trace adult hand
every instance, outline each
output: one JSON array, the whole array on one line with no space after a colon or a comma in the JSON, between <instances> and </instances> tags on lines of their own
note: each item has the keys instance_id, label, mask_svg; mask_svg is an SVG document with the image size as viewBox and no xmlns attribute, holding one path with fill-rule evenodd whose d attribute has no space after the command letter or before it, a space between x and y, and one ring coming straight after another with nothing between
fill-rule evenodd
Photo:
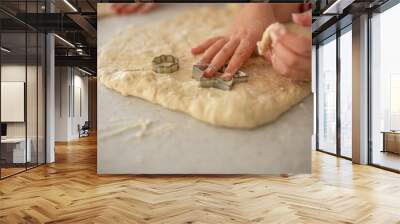
<instances>
[{"instance_id":1,"label":"adult hand","mask_svg":"<svg viewBox=\"0 0 400 224\"><path fill-rule=\"evenodd\" d=\"M262 34L265 29L272 21L271 17L273 14L271 9L262 4L251 4L238 15L228 30L224 35L210 38L195 47L191 49L192 54L203 54L199 62L201 64L209 64L208 68L204 72L204 77L210 77L214 76L216 72L227 63L228 63L225 73L221 76L224 80L228 80L232 79L233 75L252 54L255 50L257 41L261 38Z\"/></svg>"},{"instance_id":2,"label":"adult hand","mask_svg":"<svg viewBox=\"0 0 400 224\"><path fill-rule=\"evenodd\" d=\"M149 12L153 10L157 7L157 4L153 3L115 3L112 5L112 9L118 14L125 14L138 13L142 13L144 14Z\"/></svg>"},{"instance_id":3,"label":"adult hand","mask_svg":"<svg viewBox=\"0 0 400 224\"><path fill-rule=\"evenodd\" d=\"M276 35L276 40L272 43L271 50L266 53L265 57L271 62L273 67L277 72L294 80L305 81L311 81L311 48L312 42L311 38L309 38L295 34L295 33L286 30L283 32L277 32L273 35ZM296 13L292 14L293 23L294 22L302 26L311 27L311 10L302 13Z\"/></svg>"}]
</instances>

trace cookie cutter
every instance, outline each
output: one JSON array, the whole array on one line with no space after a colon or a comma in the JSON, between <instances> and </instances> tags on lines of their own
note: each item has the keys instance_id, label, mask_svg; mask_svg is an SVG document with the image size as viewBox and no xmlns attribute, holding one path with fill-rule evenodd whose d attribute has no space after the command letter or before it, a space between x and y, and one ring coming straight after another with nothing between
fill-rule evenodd
<instances>
[{"instance_id":1,"label":"cookie cutter","mask_svg":"<svg viewBox=\"0 0 400 224\"><path fill-rule=\"evenodd\" d=\"M178 70L179 70L179 59L171 55L161 55L154 58L153 57L152 64L152 70L157 73L172 73Z\"/></svg>"},{"instance_id":2,"label":"cookie cutter","mask_svg":"<svg viewBox=\"0 0 400 224\"><path fill-rule=\"evenodd\" d=\"M228 81L222 79L221 76L225 71L227 65L225 65L220 69L217 71L217 75L213 76L214 77L208 78L203 76L204 72L209 66L210 65L202 64L194 64L192 70L192 78L199 81L199 86L203 88L217 88L223 90L231 90L231 89L235 83L240 83L249 81L248 80L248 75L245 73L239 70L235 73L234 74L232 79Z\"/></svg>"}]
</instances>

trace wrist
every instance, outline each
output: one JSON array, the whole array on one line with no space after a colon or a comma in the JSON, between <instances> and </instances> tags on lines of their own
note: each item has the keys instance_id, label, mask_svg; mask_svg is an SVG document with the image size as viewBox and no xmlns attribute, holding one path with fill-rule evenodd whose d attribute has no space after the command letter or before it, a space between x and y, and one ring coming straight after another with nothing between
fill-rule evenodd
<instances>
[{"instance_id":1,"label":"wrist","mask_svg":"<svg viewBox=\"0 0 400 224\"><path fill-rule=\"evenodd\" d=\"M268 26L276 22L277 22L277 20L274 14L274 12L272 4L266 3L251 3L247 5L246 5L244 9L243 8L243 13L240 13L238 19L242 19L251 20L252 23L256 25L256 29L264 31Z\"/></svg>"}]
</instances>

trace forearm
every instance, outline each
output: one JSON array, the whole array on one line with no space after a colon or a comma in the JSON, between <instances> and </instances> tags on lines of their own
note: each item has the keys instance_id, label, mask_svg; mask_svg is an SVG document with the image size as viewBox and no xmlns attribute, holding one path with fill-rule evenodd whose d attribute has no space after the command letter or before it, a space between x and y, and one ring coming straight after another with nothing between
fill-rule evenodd
<instances>
[{"instance_id":1,"label":"forearm","mask_svg":"<svg viewBox=\"0 0 400 224\"><path fill-rule=\"evenodd\" d=\"M274 10L272 6L272 4L264 3L248 3L250 4L246 4L235 19L239 20L237 24L244 20L251 20L251 25L252 23L253 28L260 28L261 25L263 30L271 24L277 22L277 21L274 14Z\"/></svg>"},{"instance_id":2,"label":"forearm","mask_svg":"<svg viewBox=\"0 0 400 224\"><path fill-rule=\"evenodd\" d=\"M255 27L262 26L262 29L264 29L273 23L278 22L284 23L289 22L293 19L291 17L292 13L300 13L302 4L292 3L250 3L246 4L239 14L235 19L238 20L235 24L239 24L241 20L251 19Z\"/></svg>"}]
</instances>

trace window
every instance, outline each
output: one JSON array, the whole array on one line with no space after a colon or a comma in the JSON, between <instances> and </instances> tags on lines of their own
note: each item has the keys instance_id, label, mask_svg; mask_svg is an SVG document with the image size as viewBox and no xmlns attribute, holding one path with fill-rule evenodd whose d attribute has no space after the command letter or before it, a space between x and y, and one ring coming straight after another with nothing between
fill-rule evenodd
<instances>
[{"instance_id":1,"label":"window","mask_svg":"<svg viewBox=\"0 0 400 224\"><path fill-rule=\"evenodd\" d=\"M345 157L352 158L352 35L351 26L344 29L340 37L340 154Z\"/></svg>"},{"instance_id":2,"label":"window","mask_svg":"<svg viewBox=\"0 0 400 224\"><path fill-rule=\"evenodd\" d=\"M0 87L1 93L0 104L2 136L0 147L0 178L4 178L11 175L18 173L45 163L45 60L46 56L45 47L45 34L28 26L5 13L0 12L0 20L4 20L0 25L0 45L1 49L0 66ZM8 6L14 9L18 8L18 13L38 13L42 12L40 6L45 3L41 1L24 2L10 1L5 2L1 1L0 6Z\"/></svg>"},{"instance_id":3,"label":"window","mask_svg":"<svg viewBox=\"0 0 400 224\"><path fill-rule=\"evenodd\" d=\"M400 66L399 59L400 46L398 42L400 38L400 33L393 27L398 27L398 21L400 21L400 5L397 5L381 13L374 14L371 20L371 71L370 116L371 124L370 135L372 143L371 150L370 159L373 164L397 170L400 170Z\"/></svg>"},{"instance_id":4,"label":"window","mask_svg":"<svg viewBox=\"0 0 400 224\"><path fill-rule=\"evenodd\" d=\"M333 36L325 43L320 44L318 50L318 82L317 86L318 90L317 94L318 102L318 140L317 138L318 143L317 148L320 150L332 153L336 153L336 83L336 36Z\"/></svg>"},{"instance_id":5,"label":"window","mask_svg":"<svg viewBox=\"0 0 400 224\"><path fill-rule=\"evenodd\" d=\"M400 79L400 73L396 74L391 74L390 79L390 116L389 114L390 123L389 121L390 126L390 130L400 130Z\"/></svg>"}]
</instances>

